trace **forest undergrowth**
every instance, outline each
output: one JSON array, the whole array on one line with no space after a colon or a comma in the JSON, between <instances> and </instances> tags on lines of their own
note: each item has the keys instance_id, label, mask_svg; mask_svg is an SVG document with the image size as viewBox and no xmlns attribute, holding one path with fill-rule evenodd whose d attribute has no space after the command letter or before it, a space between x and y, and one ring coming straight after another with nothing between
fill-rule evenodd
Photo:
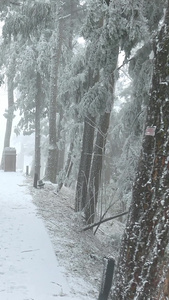
<instances>
[{"instance_id":1,"label":"forest undergrowth","mask_svg":"<svg viewBox=\"0 0 169 300\"><path fill-rule=\"evenodd\" d=\"M33 198L33 202L37 207L38 215L42 218L47 229L57 258L61 266L65 267L68 273L71 273L74 278L78 277L82 278L85 282L92 284L93 290L87 292L93 296L97 296L100 288L102 274L104 266L104 257L112 257L117 258L120 242L120 238L124 229L124 225L116 219L102 224L97 231L96 235L93 235L92 230L83 231L85 224L84 218L82 213L78 213L74 211L74 191L65 187L57 194L57 185L46 182L43 189L36 189L32 187L32 179L27 178L27 184L28 182L30 192Z\"/></svg>"}]
</instances>

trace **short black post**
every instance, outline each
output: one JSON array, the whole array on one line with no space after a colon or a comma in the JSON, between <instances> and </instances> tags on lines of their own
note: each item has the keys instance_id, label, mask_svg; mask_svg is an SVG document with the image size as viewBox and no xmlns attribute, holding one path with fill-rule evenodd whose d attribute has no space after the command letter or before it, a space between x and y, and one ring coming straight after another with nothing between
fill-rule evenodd
<instances>
[{"instance_id":1,"label":"short black post","mask_svg":"<svg viewBox=\"0 0 169 300\"><path fill-rule=\"evenodd\" d=\"M26 176L30 175L29 174L29 166L26 166Z\"/></svg>"},{"instance_id":2,"label":"short black post","mask_svg":"<svg viewBox=\"0 0 169 300\"><path fill-rule=\"evenodd\" d=\"M37 188L38 176L38 174L36 172L34 175L34 182L33 187L36 188Z\"/></svg>"},{"instance_id":3,"label":"short black post","mask_svg":"<svg viewBox=\"0 0 169 300\"><path fill-rule=\"evenodd\" d=\"M109 257L105 257L107 258L104 258L104 263L105 261L103 272L102 279L101 288L98 300L107 300L109 295L112 283L113 276L114 270L115 262L114 258Z\"/></svg>"}]
</instances>

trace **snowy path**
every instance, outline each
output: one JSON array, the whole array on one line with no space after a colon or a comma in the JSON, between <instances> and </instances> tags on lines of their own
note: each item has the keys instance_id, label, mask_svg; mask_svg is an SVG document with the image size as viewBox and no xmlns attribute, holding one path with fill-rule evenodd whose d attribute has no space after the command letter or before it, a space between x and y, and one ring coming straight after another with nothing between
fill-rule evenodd
<instances>
[{"instance_id":1,"label":"snowy path","mask_svg":"<svg viewBox=\"0 0 169 300\"><path fill-rule=\"evenodd\" d=\"M7 173L0 170L0 299L5 300L50 300L54 299L61 300L79 300L79 298L74 295L72 297L70 288L65 275L65 271L63 268L59 267L50 241L47 233L42 221L36 216L36 208L32 203L32 199L23 183L24 177L19 173ZM87 300L88 298L81 298Z\"/></svg>"}]
</instances>

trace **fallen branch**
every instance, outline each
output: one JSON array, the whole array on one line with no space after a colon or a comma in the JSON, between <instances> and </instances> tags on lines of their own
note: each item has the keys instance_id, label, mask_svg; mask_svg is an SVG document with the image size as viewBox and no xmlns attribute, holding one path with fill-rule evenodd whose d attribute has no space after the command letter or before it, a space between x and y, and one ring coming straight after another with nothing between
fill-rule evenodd
<instances>
[{"instance_id":1,"label":"fallen branch","mask_svg":"<svg viewBox=\"0 0 169 300\"><path fill-rule=\"evenodd\" d=\"M41 249L29 249L31 250L26 250L20 252L23 253L30 252L39 251Z\"/></svg>"},{"instance_id":2,"label":"fallen branch","mask_svg":"<svg viewBox=\"0 0 169 300\"><path fill-rule=\"evenodd\" d=\"M110 204L109 206L103 214L100 219L100 221L104 220L104 218L108 211L114 204L114 203ZM98 224L94 232L94 236L95 235L100 226L100 224Z\"/></svg>"},{"instance_id":3,"label":"fallen branch","mask_svg":"<svg viewBox=\"0 0 169 300\"><path fill-rule=\"evenodd\" d=\"M104 219L105 220L100 220L100 221L89 225L83 228L82 231L85 231L90 229L103 223L111 220L122 216L128 214L128 211L121 213L117 215Z\"/></svg>"}]
</instances>

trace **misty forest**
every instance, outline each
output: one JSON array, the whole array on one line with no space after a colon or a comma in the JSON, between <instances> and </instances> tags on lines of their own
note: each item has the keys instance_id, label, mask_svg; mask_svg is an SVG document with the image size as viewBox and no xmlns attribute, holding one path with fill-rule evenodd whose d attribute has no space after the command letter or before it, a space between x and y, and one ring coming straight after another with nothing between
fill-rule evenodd
<instances>
[{"instance_id":1,"label":"misty forest","mask_svg":"<svg viewBox=\"0 0 169 300\"><path fill-rule=\"evenodd\" d=\"M27 148L32 158L30 173L32 184L36 189L40 180L49 181L57 186L58 194L64 185L74 190L74 212L82 212L85 222L85 230L91 230L95 235L101 223L116 218L125 226L119 249L118 259L112 267L112 272L108 269L105 278L107 282L100 293L99 300L111 299L116 300L156 300L169 299L169 121L169 0L10 0L0 0L0 13L2 33L0 39L0 87L6 86L8 98L8 108L5 112L6 124L4 147L12 147L11 136L14 131L16 136L22 135L31 138L31 144ZM20 115L17 125L13 126L16 113ZM0 162L3 170L4 159L3 154ZM113 275L113 282L111 296L109 292Z\"/></svg>"}]
</instances>

